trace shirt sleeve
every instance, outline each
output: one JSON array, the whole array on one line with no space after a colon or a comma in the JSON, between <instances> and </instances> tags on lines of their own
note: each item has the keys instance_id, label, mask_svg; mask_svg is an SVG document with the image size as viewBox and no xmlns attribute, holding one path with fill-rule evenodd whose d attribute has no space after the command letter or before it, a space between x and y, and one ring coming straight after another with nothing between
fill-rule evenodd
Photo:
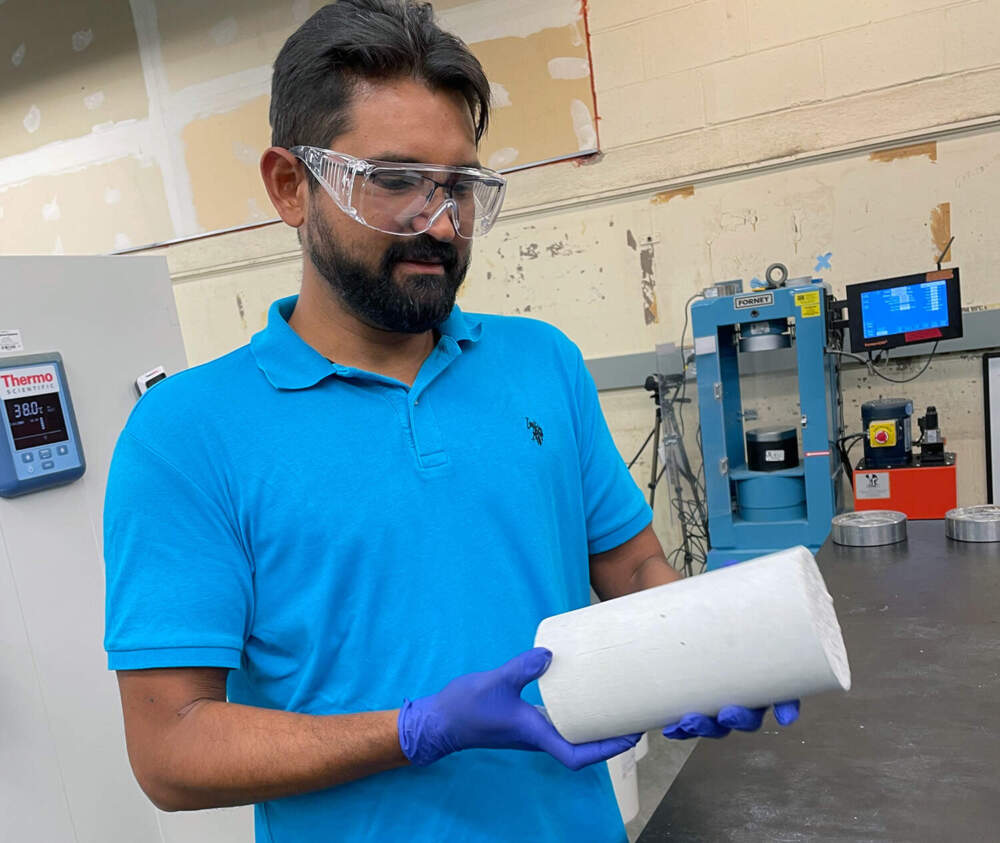
<instances>
[{"instance_id":1,"label":"shirt sleeve","mask_svg":"<svg viewBox=\"0 0 1000 843\"><path fill-rule=\"evenodd\" d=\"M588 548L591 555L614 549L635 536L652 522L652 512L615 445L601 408L596 387L582 357L577 349L577 371L576 386L580 425L579 449L588 538Z\"/></svg>"},{"instance_id":2,"label":"shirt sleeve","mask_svg":"<svg viewBox=\"0 0 1000 843\"><path fill-rule=\"evenodd\" d=\"M207 667L238 668L252 613L252 576L250 563L224 502L207 492L182 469L125 429L116 447L109 475L104 514L104 544L106 571L106 619L105 642L110 670L167 667Z\"/></svg>"}]
</instances>

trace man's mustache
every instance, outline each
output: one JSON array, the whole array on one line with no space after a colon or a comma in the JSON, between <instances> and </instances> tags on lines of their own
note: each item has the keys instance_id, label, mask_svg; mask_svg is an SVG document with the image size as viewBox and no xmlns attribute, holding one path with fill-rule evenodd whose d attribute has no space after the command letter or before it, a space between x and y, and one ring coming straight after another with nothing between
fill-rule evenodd
<instances>
[{"instance_id":1,"label":"man's mustache","mask_svg":"<svg viewBox=\"0 0 1000 843\"><path fill-rule=\"evenodd\" d=\"M424 234L405 242L395 243L389 247L384 256L383 262L387 267L400 262L409 261L428 263L441 263L446 270L454 268L458 262L458 252L454 246Z\"/></svg>"}]
</instances>

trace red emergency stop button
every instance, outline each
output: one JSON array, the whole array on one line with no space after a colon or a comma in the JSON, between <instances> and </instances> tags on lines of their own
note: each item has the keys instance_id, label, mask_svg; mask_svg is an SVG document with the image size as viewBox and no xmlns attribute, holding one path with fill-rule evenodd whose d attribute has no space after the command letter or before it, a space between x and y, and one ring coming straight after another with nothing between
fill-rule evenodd
<instances>
[{"instance_id":1,"label":"red emergency stop button","mask_svg":"<svg viewBox=\"0 0 1000 843\"><path fill-rule=\"evenodd\" d=\"M877 431L874 438L876 442L883 445L887 443L889 439L888 432L883 429Z\"/></svg>"}]
</instances>

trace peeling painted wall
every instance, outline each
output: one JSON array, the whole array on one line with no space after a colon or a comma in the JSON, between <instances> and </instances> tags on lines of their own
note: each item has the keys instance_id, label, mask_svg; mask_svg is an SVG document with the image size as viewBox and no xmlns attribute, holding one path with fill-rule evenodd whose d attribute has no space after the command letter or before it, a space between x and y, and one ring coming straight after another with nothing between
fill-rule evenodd
<instances>
[{"instance_id":1,"label":"peeling painted wall","mask_svg":"<svg viewBox=\"0 0 1000 843\"><path fill-rule=\"evenodd\" d=\"M488 311L529 312L554 321L571 336L581 336L590 357L649 350L657 343L680 338L684 301L693 293L719 280L760 278L771 262L784 261L792 277L820 276L842 295L845 284L919 271L931 267L951 234L956 237L949 259L962 267L964 304L1000 308L1000 290L993 273L1000 260L1000 240L993 235L1000 210L1000 132L986 131L939 141L921 155L875 157L862 153L712 182L672 192L651 191L619 201L607 201L566 211L530 213L499 222L496 233L479 246L465 297L468 306Z\"/></svg>"},{"instance_id":2,"label":"peeling painted wall","mask_svg":"<svg viewBox=\"0 0 1000 843\"><path fill-rule=\"evenodd\" d=\"M276 218L260 182L257 162L270 141L268 113L272 61L290 32L323 4L322 0L58 0L44 3L3 0L0 9L0 252L15 253L108 252ZM596 117L585 28L579 0L549 0L545 3L473 0L442 4L442 20L470 42L490 77L498 108L482 152L484 160L501 169L597 150ZM145 218L124 226L101 196L110 189L123 197L122 207L142 208ZM54 196L60 200L64 213L56 218L50 208ZM132 172L138 167L147 168L140 178Z\"/></svg>"},{"instance_id":3,"label":"peeling painted wall","mask_svg":"<svg viewBox=\"0 0 1000 843\"><path fill-rule=\"evenodd\" d=\"M144 117L148 109L137 38L127 0L52 0L42 3L25 0L8 0L0 6L0 158L27 151L48 143L89 133L95 125L105 128L117 122Z\"/></svg>"},{"instance_id":4,"label":"peeling painted wall","mask_svg":"<svg viewBox=\"0 0 1000 843\"><path fill-rule=\"evenodd\" d=\"M151 242L170 222L160 167L128 156L63 174L37 177L11 187L0 196L0 251L34 254L85 254L94 251L95 242L105 252L129 248ZM5 249L4 243L16 244L16 248Z\"/></svg>"},{"instance_id":5,"label":"peeling painted wall","mask_svg":"<svg viewBox=\"0 0 1000 843\"><path fill-rule=\"evenodd\" d=\"M597 150L598 145L588 49L579 8L574 7L572 20L567 25L551 28L526 36L497 38L493 40L470 43L470 47L482 63L491 84L495 105L490 129L482 145L480 158L489 167L500 170Z\"/></svg>"},{"instance_id":6,"label":"peeling painted wall","mask_svg":"<svg viewBox=\"0 0 1000 843\"><path fill-rule=\"evenodd\" d=\"M275 217L269 206L261 207L258 180L247 177L247 157L259 156L269 135L266 118L261 126L253 103L269 91L271 60L288 33L321 3L300 0L196 3L191 0L62 0L50 3L8 0L0 5L0 188L0 250L6 253L108 252L199 233L211 227L228 227ZM142 211L125 226L120 220L122 207ZM63 211L57 219L46 206L56 196ZM103 201L108 194L120 197L116 202ZM40 204L38 194L51 194Z\"/></svg>"}]
</instances>

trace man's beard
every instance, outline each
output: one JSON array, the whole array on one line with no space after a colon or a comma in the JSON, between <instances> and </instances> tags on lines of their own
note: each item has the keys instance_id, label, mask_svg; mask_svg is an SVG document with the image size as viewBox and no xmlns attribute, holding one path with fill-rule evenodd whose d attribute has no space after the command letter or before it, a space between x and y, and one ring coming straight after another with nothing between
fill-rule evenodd
<instances>
[{"instance_id":1,"label":"man's beard","mask_svg":"<svg viewBox=\"0 0 1000 843\"><path fill-rule=\"evenodd\" d=\"M454 307L456 296L468 269L469 259L461 260L457 249L449 243L439 241L426 234L396 239L385 252L376 272L345 254L338 246L321 213L315 208L308 225L308 253L313 264L352 315L369 325L386 331L415 334L427 332L445 321ZM410 274L399 284L393 278L393 270L398 262L407 261L440 262L444 272L439 274Z\"/></svg>"}]
</instances>

